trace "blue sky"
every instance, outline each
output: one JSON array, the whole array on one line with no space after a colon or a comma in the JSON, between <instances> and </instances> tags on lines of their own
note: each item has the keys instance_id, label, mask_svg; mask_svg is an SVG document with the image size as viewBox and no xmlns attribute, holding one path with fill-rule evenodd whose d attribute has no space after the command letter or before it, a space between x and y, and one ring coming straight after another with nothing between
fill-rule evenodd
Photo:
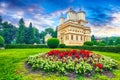
<instances>
[{"instance_id":1,"label":"blue sky","mask_svg":"<svg viewBox=\"0 0 120 80\"><path fill-rule=\"evenodd\" d=\"M44 28L50 27L54 28L59 25L59 18L62 12L63 13L64 17L66 13L71 6L74 10L78 11L80 7L86 12L86 19L89 23L88 22L88 26L90 26L92 30L92 34L93 34L96 36L120 36L120 7L119 0L0 0L0 14L3 18L4 21L8 21L13 24L17 26L18 22L20 18L24 18L24 20L27 27L31 21L35 27L39 29L40 31L46 29Z\"/></svg>"}]
</instances>

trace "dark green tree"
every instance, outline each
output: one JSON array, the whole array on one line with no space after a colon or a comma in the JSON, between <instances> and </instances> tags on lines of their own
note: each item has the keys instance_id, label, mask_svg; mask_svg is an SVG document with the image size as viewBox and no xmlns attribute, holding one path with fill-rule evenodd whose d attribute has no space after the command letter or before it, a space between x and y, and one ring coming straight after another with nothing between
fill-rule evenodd
<instances>
[{"instance_id":1,"label":"dark green tree","mask_svg":"<svg viewBox=\"0 0 120 80\"><path fill-rule=\"evenodd\" d=\"M84 42L84 46L93 46L93 42L89 41L85 41L87 42Z\"/></svg>"},{"instance_id":2,"label":"dark green tree","mask_svg":"<svg viewBox=\"0 0 120 80\"><path fill-rule=\"evenodd\" d=\"M46 28L45 30L46 34L51 34L51 37L54 33L54 32L53 28Z\"/></svg>"},{"instance_id":3,"label":"dark green tree","mask_svg":"<svg viewBox=\"0 0 120 80\"><path fill-rule=\"evenodd\" d=\"M99 42L98 41L98 46L105 46L105 41L103 40Z\"/></svg>"},{"instance_id":4,"label":"dark green tree","mask_svg":"<svg viewBox=\"0 0 120 80\"><path fill-rule=\"evenodd\" d=\"M39 44L40 42L40 34L38 29L34 28L33 27L34 31L34 37L35 35L34 39L34 43L35 43Z\"/></svg>"},{"instance_id":5,"label":"dark green tree","mask_svg":"<svg viewBox=\"0 0 120 80\"><path fill-rule=\"evenodd\" d=\"M114 41L111 39L108 41L108 45L114 45Z\"/></svg>"},{"instance_id":6,"label":"dark green tree","mask_svg":"<svg viewBox=\"0 0 120 80\"><path fill-rule=\"evenodd\" d=\"M91 41L94 42L95 40L95 36L93 34L91 37Z\"/></svg>"},{"instance_id":7,"label":"dark green tree","mask_svg":"<svg viewBox=\"0 0 120 80\"><path fill-rule=\"evenodd\" d=\"M3 47L4 45L4 39L1 35L0 37L0 47Z\"/></svg>"},{"instance_id":8,"label":"dark green tree","mask_svg":"<svg viewBox=\"0 0 120 80\"><path fill-rule=\"evenodd\" d=\"M91 38L91 42L93 42L93 45L98 45L98 42L96 40L94 35L92 35Z\"/></svg>"},{"instance_id":9,"label":"dark green tree","mask_svg":"<svg viewBox=\"0 0 120 80\"><path fill-rule=\"evenodd\" d=\"M33 44L34 42L34 38L35 38L34 34L34 30L32 26L32 23L30 21L29 27L25 29L25 43L28 44Z\"/></svg>"},{"instance_id":10,"label":"dark green tree","mask_svg":"<svg viewBox=\"0 0 120 80\"><path fill-rule=\"evenodd\" d=\"M115 45L119 45L120 43L120 37L118 37L115 42Z\"/></svg>"},{"instance_id":11,"label":"dark green tree","mask_svg":"<svg viewBox=\"0 0 120 80\"><path fill-rule=\"evenodd\" d=\"M2 35L2 17L0 15L0 35Z\"/></svg>"},{"instance_id":12,"label":"dark green tree","mask_svg":"<svg viewBox=\"0 0 120 80\"><path fill-rule=\"evenodd\" d=\"M0 16L0 25L2 22L2 16Z\"/></svg>"},{"instance_id":13,"label":"dark green tree","mask_svg":"<svg viewBox=\"0 0 120 80\"><path fill-rule=\"evenodd\" d=\"M18 29L16 42L19 44L24 44L25 42L25 26L23 18L22 17L19 21L19 28Z\"/></svg>"},{"instance_id":14,"label":"dark green tree","mask_svg":"<svg viewBox=\"0 0 120 80\"><path fill-rule=\"evenodd\" d=\"M57 38L57 31L58 27L57 26L53 34L54 39L55 38Z\"/></svg>"},{"instance_id":15,"label":"dark green tree","mask_svg":"<svg viewBox=\"0 0 120 80\"><path fill-rule=\"evenodd\" d=\"M46 34L46 32L45 31L41 31L40 34L40 41L43 45L45 43L44 38L44 37Z\"/></svg>"},{"instance_id":16,"label":"dark green tree","mask_svg":"<svg viewBox=\"0 0 120 80\"><path fill-rule=\"evenodd\" d=\"M5 42L5 44L11 44L11 43L15 38L17 30L17 28L11 24L10 24L7 22L3 22L2 24L2 28L1 33L4 38Z\"/></svg>"},{"instance_id":17,"label":"dark green tree","mask_svg":"<svg viewBox=\"0 0 120 80\"><path fill-rule=\"evenodd\" d=\"M105 45L108 45L109 41L109 38L107 36L105 39Z\"/></svg>"}]
</instances>

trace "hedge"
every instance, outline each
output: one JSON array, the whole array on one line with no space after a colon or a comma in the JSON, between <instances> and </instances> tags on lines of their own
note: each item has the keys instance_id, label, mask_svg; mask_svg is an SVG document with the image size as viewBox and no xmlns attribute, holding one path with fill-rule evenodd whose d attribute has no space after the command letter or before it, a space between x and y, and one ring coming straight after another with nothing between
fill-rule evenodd
<instances>
[{"instance_id":1,"label":"hedge","mask_svg":"<svg viewBox=\"0 0 120 80\"><path fill-rule=\"evenodd\" d=\"M55 38L50 38L47 40L47 44L49 48L57 48L59 44L59 39Z\"/></svg>"},{"instance_id":2,"label":"hedge","mask_svg":"<svg viewBox=\"0 0 120 80\"><path fill-rule=\"evenodd\" d=\"M119 52L120 54L120 46L113 47L111 46L108 47L104 46L100 47L96 46L91 47L93 46L65 46L65 48L78 49L84 49L88 50L97 51L110 52L114 52L118 53ZM29 48L48 48L48 46L44 44L35 45L29 44L16 44L12 45L14 44L8 44L10 45L5 45L5 48L8 49L12 49L16 48L20 49Z\"/></svg>"},{"instance_id":3,"label":"hedge","mask_svg":"<svg viewBox=\"0 0 120 80\"><path fill-rule=\"evenodd\" d=\"M106 46L108 47L104 46L99 46L101 47L95 46L66 46L65 48L78 49L84 49L88 50L97 51L110 52L114 52L118 53L119 52L120 54L120 47L112 47Z\"/></svg>"},{"instance_id":4,"label":"hedge","mask_svg":"<svg viewBox=\"0 0 120 80\"><path fill-rule=\"evenodd\" d=\"M16 48L20 49L29 48L48 48L48 46L44 44L35 45L29 44L8 44L4 46L6 47L4 48L8 49L12 49Z\"/></svg>"},{"instance_id":5,"label":"hedge","mask_svg":"<svg viewBox=\"0 0 120 80\"><path fill-rule=\"evenodd\" d=\"M65 48L66 45L64 44L59 44L59 48Z\"/></svg>"}]
</instances>

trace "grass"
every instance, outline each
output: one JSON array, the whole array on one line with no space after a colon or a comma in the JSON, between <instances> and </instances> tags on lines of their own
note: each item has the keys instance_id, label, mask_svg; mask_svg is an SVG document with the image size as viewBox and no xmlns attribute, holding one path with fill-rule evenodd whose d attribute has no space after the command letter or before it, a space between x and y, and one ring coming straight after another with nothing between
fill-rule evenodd
<instances>
[{"instance_id":1,"label":"grass","mask_svg":"<svg viewBox=\"0 0 120 80\"><path fill-rule=\"evenodd\" d=\"M43 53L48 51L51 49L43 48L41 49L12 49L0 50L0 80L67 80L69 79L65 76L64 76L57 74L53 74L47 73L49 74L44 75L40 73L31 73L27 70L26 69L24 65L25 60L26 60L29 55L35 55L33 54ZM111 79L104 75L102 75L96 74L91 77L91 80L97 80L95 79L100 80L120 80L120 68L117 70L112 71L112 72L115 76L115 77ZM111 57L112 58L116 59L119 63L120 65L120 55L119 53L115 53L101 52L93 51L96 53ZM84 78L80 76L79 76L75 79L78 80L83 80L86 78Z\"/></svg>"}]
</instances>

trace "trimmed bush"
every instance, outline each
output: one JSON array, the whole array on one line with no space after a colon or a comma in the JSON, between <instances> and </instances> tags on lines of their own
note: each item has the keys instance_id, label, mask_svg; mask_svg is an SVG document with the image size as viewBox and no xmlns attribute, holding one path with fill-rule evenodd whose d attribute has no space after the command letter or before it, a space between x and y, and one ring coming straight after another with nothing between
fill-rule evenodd
<instances>
[{"instance_id":1,"label":"trimmed bush","mask_svg":"<svg viewBox=\"0 0 120 80\"><path fill-rule=\"evenodd\" d=\"M12 49L17 48L18 49L31 48L47 48L47 45L41 44L36 45L28 44L8 44L4 46L6 47L4 48L8 49Z\"/></svg>"},{"instance_id":2,"label":"trimmed bush","mask_svg":"<svg viewBox=\"0 0 120 80\"><path fill-rule=\"evenodd\" d=\"M65 48L66 45L64 44L59 44L60 49L61 48Z\"/></svg>"},{"instance_id":3,"label":"trimmed bush","mask_svg":"<svg viewBox=\"0 0 120 80\"><path fill-rule=\"evenodd\" d=\"M105 43L99 43L98 47L99 46L105 46Z\"/></svg>"},{"instance_id":4,"label":"trimmed bush","mask_svg":"<svg viewBox=\"0 0 120 80\"><path fill-rule=\"evenodd\" d=\"M0 47L3 47L4 45L4 39L1 35L0 37Z\"/></svg>"},{"instance_id":5,"label":"trimmed bush","mask_svg":"<svg viewBox=\"0 0 120 80\"><path fill-rule=\"evenodd\" d=\"M115 45L119 47L120 47L120 44Z\"/></svg>"},{"instance_id":6,"label":"trimmed bush","mask_svg":"<svg viewBox=\"0 0 120 80\"><path fill-rule=\"evenodd\" d=\"M59 44L59 39L55 38L51 38L47 40L47 44L49 48L57 48Z\"/></svg>"},{"instance_id":7,"label":"trimmed bush","mask_svg":"<svg viewBox=\"0 0 120 80\"><path fill-rule=\"evenodd\" d=\"M110 47L106 46L66 46L65 48L78 49L84 49L89 50L98 51L109 52L113 52L120 53L120 47L115 46L117 47L109 46Z\"/></svg>"},{"instance_id":8,"label":"trimmed bush","mask_svg":"<svg viewBox=\"0 0 120 80\"><path fill-rule=\"evenodd\" d=\"M84 46L93 46L93 42L89 41L85 41L87 42L84 42Z\"/></svg>"}]
</instances>

